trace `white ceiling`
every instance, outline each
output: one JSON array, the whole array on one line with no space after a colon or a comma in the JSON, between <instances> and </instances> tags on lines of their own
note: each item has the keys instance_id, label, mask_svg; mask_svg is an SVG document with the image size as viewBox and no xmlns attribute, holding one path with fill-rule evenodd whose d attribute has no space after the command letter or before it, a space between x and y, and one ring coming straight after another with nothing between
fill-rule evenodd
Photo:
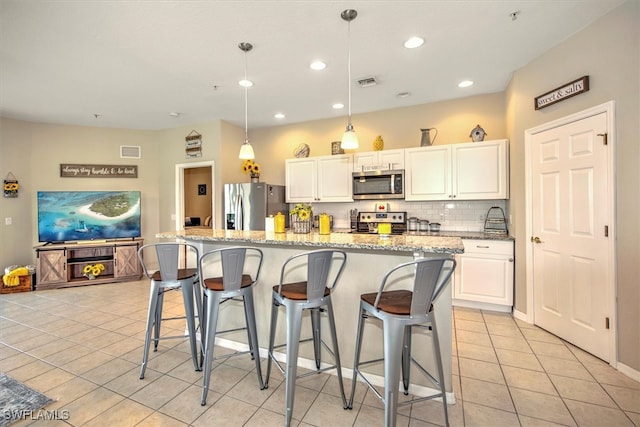
<instances>
[{"instance_id":1,"label":"white ceiling","mask_svg":"<svg viewBox=\"0 0 640 427\"><path fill-rule=\"evenodd\" d=\"M249 128L264 127L347 115L347 109L334 111L330 106L337 101L347 104L347 23L340 18L341 10L355 8L359 15L351 25L352 79L352 114L426 103L504 90L513 72L626 0L520 0L308 1L118 0L0 0L0 116L30 121L139 129L163 129L221 119L244 127L244 91L237 83L244 75L244 53L236 46L245 40L255 46L247 56L248 76L255 84L249 91ZM427 39L422 47L411 50L403 48L404 39L417 34ZM361 88L354 81L374 75L379 83L375 87ZM310 61L322 59L329 65L321 72L309 70ZM458 81L471 78L476 84L464 90L457 87ZM284 120L273 119L277 111L287 115ZM521 11L515 22L508 16L515 11ZM403 99L396 94L407 91L412 95ZM168 116L172 112L180 113L177 118ZM564 75L557 84L567 82Z\"/></svg>"}]
</instances>

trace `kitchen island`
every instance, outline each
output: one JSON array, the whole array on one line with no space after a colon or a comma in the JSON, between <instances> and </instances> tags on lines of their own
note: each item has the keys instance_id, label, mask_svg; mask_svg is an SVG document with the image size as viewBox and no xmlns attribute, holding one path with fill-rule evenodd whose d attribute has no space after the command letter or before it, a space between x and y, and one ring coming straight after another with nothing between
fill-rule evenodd
<instances>
[{"instance_id":1,"label":"kitchen island","mask_svg":"<svg viewBox=\"0 0 640 427\"><path fill-rule=\"evenodd\" d=\"M198 246L201 253L218 248L241 245L257 247L264 251L264 259L259 282L255 288L255 305L258 333L262 357L266 356L269 332L272 287L278 284L281 267L287 258L301 252L326 248L340 249L347 253L347 263L332 298L335 313L342 367L346 378L351 378L360 298L361 293L377 291L385 272L401 263L424 257L450 257L464 251L462 240L458 237L399 235L383 237L373 234L332 233L328 235L265 232L261 231L231 231L215 229L190 229L158 233L156 237L160 239L183 240ZM438 327L448 401L455 402L452 385L451 344L452 319L451 292L446 289L434 304ZM370 359L382 356L382 335L381 324L366 328L362 357ZM240 308L226 304L221 307L218 330L235 328L243 324L244 317ZM413 341L413 353L431 372L436 370L431 361L430 336L415 337ZM243 350L247 349L245 332L237 332L215 339L220 346ZM414 383L410 391L417 395L431 394L434 387L416 371L411 378ZM301 345L299 366L314 369L312 345ZM309 320L305 317L302 338L309 337L311 333ZM284 343L284 325L280 324L275 343ZM382 375L382 365L371 365L371 374ZM380 385L384 384L379 376L380 382L374 381Z\"/></svg>"}]
</instances>

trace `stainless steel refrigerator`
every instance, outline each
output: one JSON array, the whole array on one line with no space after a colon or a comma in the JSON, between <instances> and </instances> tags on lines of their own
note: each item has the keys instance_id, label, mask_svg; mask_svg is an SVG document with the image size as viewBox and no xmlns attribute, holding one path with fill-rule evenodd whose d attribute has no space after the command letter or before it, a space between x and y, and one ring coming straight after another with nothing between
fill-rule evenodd
<instances>
[{"instance_id":1,"label":"stainless steel refrigerator","mask_svg":"<svg viewBox=\"0 0 640 427\"><path fill-rule=\"evenodd\" d=\"M265 230L265 217L282 212L288 219L288 208L285 202L285 187L281 185L274 185L263 183L240 183L236 184L224 184L224 218L226 230Z\"/></svg>"}]
</instances>

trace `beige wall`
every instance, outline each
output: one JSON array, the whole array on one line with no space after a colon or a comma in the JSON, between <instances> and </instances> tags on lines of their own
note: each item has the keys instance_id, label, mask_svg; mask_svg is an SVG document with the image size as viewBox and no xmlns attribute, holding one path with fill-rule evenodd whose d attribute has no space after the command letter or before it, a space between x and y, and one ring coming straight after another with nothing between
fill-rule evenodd
<instances>
[{"instance_id":1,"label":"beige wall","mask_svg":"<svg viewBox=\"0 0 640 427\"><path fill-rule=\"evenodd\" d=\"M633 0L626 3L584 30L539 57L515 73L506 93L508 135L510 142L511 166L511 190L510 211L516 221L511 230L516 238L516 310L527 312L525 249L529 241L525 226L525 163L524 130L612 100L616 103L616 128L617 138L612 148L615 152L616 218L616 231L619 353L619 360L637 371L640 369L640 289L638 285L640 244L640 236L638 215L640 204L638 185L640 181L640 128L639 124L640 108L639 28L640 14L638 2ZM590 91L538 111L533 110L533 98L583 75L590 75Z\"/></svg>"},{"instance_id":2,"label":"beige wall","mask_svg":"<svg viewBox=\"0 0 640 427\"><path fill-rule=\"evenodd\" d=\"M352 122L360 141L359 152L372 151L372 144L377 135L383 136L385 149L416 147L420 145L421 132L419 128L432 127L438 128L438 135L434 142L435 145L468 142L472 142L468 134L477 124L481 124L488 134L487 139L497 139L506 138L504 93L496 93L416 106L400 108L364 114L353 115ZM277 184L284 184L284 160L293 157L293 152L298 145L305 143L310 146L311 156L331 155L331 141L339 141L347 123L346 115L340 118L260 129L249 133L256 155L256 160L264 167L261 181Z\"/></svg>"}]
</instances>

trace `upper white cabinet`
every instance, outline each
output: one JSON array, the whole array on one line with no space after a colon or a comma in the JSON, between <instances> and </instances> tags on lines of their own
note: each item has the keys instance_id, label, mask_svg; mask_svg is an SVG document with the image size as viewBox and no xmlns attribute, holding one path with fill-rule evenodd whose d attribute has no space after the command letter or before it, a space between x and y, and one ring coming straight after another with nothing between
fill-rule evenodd
<instances>
[{"instance_id":1,"label":"upper white cabinet","mask_svg":"<svg viewBox=\"0 0 640 427\"><path fill-rule=\"evenodd\" d=\"M351 154L289 159L285 160L286 176L286 202L291 203L310 202L348 202L353 201L352 194L352 184L353 158Z\"/></svg>"},{"instance_id":2,"label":"upper white cabinet","mask_svg":"<svg viewBox=\"0 0 640 427\"><path fill-rule=\"evenodd\" d=\"M493 140L491 141L422 147L405 149L405 183L406 187L405 200L414 201L439 200L455 200L508 199L508 140Z\"/></svg>"},{"instance_id":3,"label":"upper white cabinet","mask_svg":"<svg viewBox=\"0 0 640 427\"><path fill-rule=\"evenodd\" d=\"M389 169L393 170L404 169L405 161L405 149L397 149L395 150L388 150L354 153L353 158L354 165L353 172L360 172L367 168L378 167L385 169Z\"/></svg>"}]
</instances>

